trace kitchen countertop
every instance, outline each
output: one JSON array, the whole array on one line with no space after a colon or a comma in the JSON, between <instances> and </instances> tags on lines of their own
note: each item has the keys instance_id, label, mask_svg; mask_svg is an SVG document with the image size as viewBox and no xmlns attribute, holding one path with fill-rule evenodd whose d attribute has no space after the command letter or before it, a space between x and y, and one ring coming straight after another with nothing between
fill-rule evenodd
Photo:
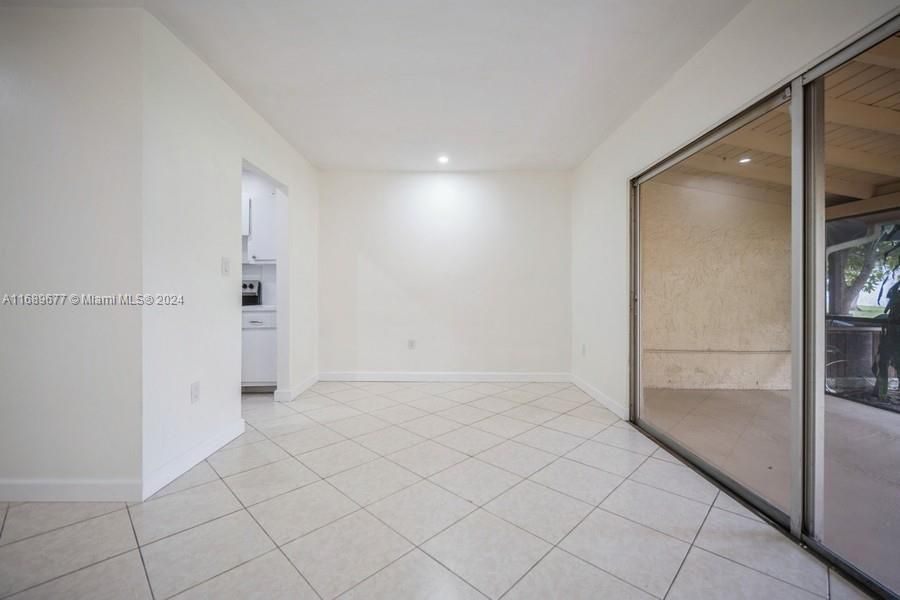
<instances>
[{"instance_id":1,"label":"kitchen countertop","mask_svg":"<svg viewBox=\"0 0 900 600\"><path fill-rule=\"evenodd\" d=\"M276 305L253 305L251 306L243 306L242 309L243 312L272 312L276 311Z\"/></svg>"}]
</instances>

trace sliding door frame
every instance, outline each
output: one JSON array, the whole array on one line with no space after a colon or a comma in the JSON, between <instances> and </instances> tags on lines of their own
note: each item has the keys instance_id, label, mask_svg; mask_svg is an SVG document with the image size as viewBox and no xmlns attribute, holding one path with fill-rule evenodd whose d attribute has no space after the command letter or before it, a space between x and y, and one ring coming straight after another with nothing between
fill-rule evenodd
<instances>
[{"instance_id":1,"label":"sliding door frame","mask_svg":"<svg viewBox=\"0 0 900 600\"><path fill-rule=\"evenodd\" d=\"M629 381L630 420L641 430L665 448L687 461L692 468L729 492L749 508L807 547L836 570L878 597L895 598L899 596L822 544L824 461L825 274L825 238L824 75L900 31L900 17L897 10L870 31L785 84L779 86L769 95L632 178L629 188L630 287L629 291L630 333L629 355L631 371ZM790 459L791 479L790 510L786 513L667 434L640 418L643 395L641 372L640 185L784 102L789 104L791 135L791 333Z\"/></svg>"}]
</instances>

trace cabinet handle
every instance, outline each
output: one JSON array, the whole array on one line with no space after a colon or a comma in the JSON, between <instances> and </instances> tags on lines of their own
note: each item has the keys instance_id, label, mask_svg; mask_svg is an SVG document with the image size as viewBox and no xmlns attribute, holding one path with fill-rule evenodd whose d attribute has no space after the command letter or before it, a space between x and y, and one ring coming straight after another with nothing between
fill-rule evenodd
<instances>
[{"instance_id":1,"label":"cabinet handle","mask_svg":"<svg viewBox=\"0 0 900 600\"><path fill-rule=\"evenodd\" d=\"M253 324L262 324L263 322L259 320L250 320L250 323Z\"/></svg>"},{"instance_id":2,"label":"cabinet handle","mask_svg":"<svg viewBox=\"0 0 900 600\"><path fill-rule=\"evenodd\" d=\"M252 203L252 197L248 197L248 236L252 236L252 229L253 221L252 214L253 216Z\"/></svg>"}]
</instances>

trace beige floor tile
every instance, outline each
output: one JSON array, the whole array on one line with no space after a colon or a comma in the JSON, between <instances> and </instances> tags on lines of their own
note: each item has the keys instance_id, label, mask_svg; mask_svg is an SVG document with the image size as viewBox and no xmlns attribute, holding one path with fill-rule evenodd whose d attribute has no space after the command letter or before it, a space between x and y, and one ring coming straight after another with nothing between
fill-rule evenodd
<instances>
[{"instance_id":1,"label":"beige floor tile","mask_svg":"<svg viewBox=\"0 0 900 600\"><path fill-rule=\"evenodd\" d=\"M418 390L430 395L440 395L458 389L463 389L470 385L466 382L414 382L412 385Z\"/></svg>"},{"instance_id":2,"label":"beige floor tile","mask_svg":"<svg viewBox=\"0 0 900 600\"><path fill-rule=\"evenodd\" d=\"M653 458L676 464L683 465L683 462L674 455L669 452L661 447L656 450L652 456Z\"/></svg>"},{"instance_id":3,"label":"beige floor tile","mask_svg":"<svg viewBox=\"0 0 900 600\"><path fill-rule=\"evenodd\" d=\"M348 387L347 389L340 390L323 393L327 396L342 403L346 403L368 397L376 395L368 391L352 387Z\"/></svg>"},{"instance_id":4,"label":"beige floor tile","mask_svg":"<svg viewBox=\"0 0 900 600\"><path fill-rule=\"evenodd\" d=\"M431 477L432 481L453 493L477 505L481 505L489 501L520 481L520 477L474 458L471 458Z\"/></svg>"},{"instance_id":5,"label":"beige floor tile","mask_svg":"<svg viewBox=\"0 0 900 600\"><path fill-rule=\"evenodd\" d=\"M429 395L415 388L404 388L396 391L379 394L380 395L405 404L428 396Z\"/></svg>"},{"instance_id":6,"label":"beige floor tile","mask_svg":"<svg viewBox=\"0 0 900 600\"><path fill-rule=\"evenodd\" d=\"M351 389L353 387L351 384L343 382L325 381L319 381L311 386L308 390L320 394L327 394L338 391Z\"/></svg>"},{"instance_id":7,"label":"beige floor tile","mask_svg":"<svg viewBox=\"0 0 900 600\"><path fill-rule=\"evenodd\" d=\"M594 441L603 443L648 456L652 454L659 448L657 444L636 430L613 426L606 429L593 437Z\"/></svg>"},{"instance_id":8,"label":"beige floor tile","mask_svg":"<svg viewBox=\"0 0 900 600\"><path fill-rule=\"evenodd\" d=\"M320 481L252 506L249 510L253 516L278 545L284 544L358 510L358 506L339 491L326 482Z\"/></svg>"},{"instance_id":9,"label":"beige floor tile","mask_svg":"<svg viewBox=\"0 0 900 600\"><path fill-rule=\"evenodd\" d=\"M158 541L143 548L143 558L152 589L156 598L166 598L257 557L274 548L272 542L246 511L240 511Z\"/></svg>"},{"instance_id":10,"label":"beige floor tile","mask_svg":"<svg viewBox=\"0 0 900 600\"><path fill-rule=\"evenodd\" d=\"M254 425L258 431L269 438L275 438L297 432L317 426L317 422L302 414L294 413L293 415L284 417L277 419L264 421Z\"/></svg>"},{"instance_id":11,"label":"beige floor tile","mask_svg":"<svg viewBox=\"0 0 900 600\"><path fill-rule=\"evenodd\" d=\"M376 417L394 424L400 424L426 416L428 413L414 407L402 404L392 407L375 411L371 414Z\"/></svg>"},{"instance_id":12,"label":"beige floor tile","mask_svg":"<svg viewBox=\"0 0 900 600\"><path fill-rule=\"evenodd\" d=\"M478 510L424 544L422 549L485 594L492 598L499 598L552 547L544 541L482 510Z\"/></svg>"},{"instance_id":13,"label":"beige floor tile","mask_svg":"<svg viewBox=\"0 0 900 600\"><path fill-rule=\"evenodd\" d=\"M280 461L226 478L225 482L232 491L245 506L249 506L318 480L319 476L293 458L288 458Z\"/></svg>"},{"instance_id":14,"label":"beige floor tile","mask_svg":"<svg viewBox=\"0 0 900 600\"><path fill-rule=\"evenodd\" d=\"M631 480L653 486L691 499L710 504L715 500L718 493L718 489L690 468L651 457L645 462L630 476Z\"/></svg>"},{"instance_id":15,"label":"beige floor tile","mask_svg":"<svg viewBox=\"0 0 900 600\"><path fill-rule=\"evenodd\" d=\"M222 449L227 449L234 448L245 445L255 443L260 441L264 441L266 437L250 425L245 425L245 432L238 436L222 447Z\"/></svg>"},{"instance_id":16,"label":"beige floor tile","mask_svg":"<svg viewBox=\"0 0 900 600\"><path fill-rule=\"evenodd\" d=\"M414 407L429 413L434 413L448 409L458 405L459 404L446 398L435 396L425 396L407 403L409 406Z\"/></svg>"},{"instance_id":17,"label":"beige floor tile","mask_svg":"<svg viewBox=\"0 0 900 600\"><path fill-rule=\"evenodd\" d=\"M552 394L571 387L571 384L566 382L530 382L516 389L518 389L543 396Z\"/></svg>"},{"instance_id":18,"label":"beige floor tile","mask_svg":"<svg viewBox=\"0 0 900 600\"><path fill-rule=\"evenodd\" d=\"M389 564L413 548L411 544L366 512L359 511L285 545L283 549L289 558L323 598L333 598Z\"/></svg>"},{"instance_id":19,"label":"beige floor tile","mask_svg":"<svg viewBox=\"0 0 900 600\"><path fill-rule=\"evenodd\" d=\"M597 505L605 499L624 479L619 476L563 458L552 463L531 476L532 480L593 505Z\"/></svg>"},{"instance_id":20,"label":"beige floor tile","mask_svg":"<svg viewBox=\"0 0 900 600\"><path fill-rule=\"evenodd\" d=\"M520 443L560 456L565 454L584 442L583 438L544 427L539 426L524 433L514 438L513 441Z\"/></svg>"},{"instance_id":21,"label":"beige floor tile","mask_svg":"<svg viewBox=\"0 0 900 600\"><path fill-rule=\"evenodd\" d=\"M364 414L359 411L341 404L309 411L303 414L320 423L328 423Z\"/></svg>"},{"instance_id":22,"label":"beige floor tile","mask_svg":"<svg viewBox=\"0 0 900 600\"><path fill-rule=\"evenodd\" d=\"M564 414L544 423L545 427L571 434L584 438L589 438L601 432L610 425L592 420L585 419L573 416L569 414Z\"/></svg>"},{"instance_id":23,"label":"beige floor tile","mask_svg":"<svg viewBox=\"0 0 900 600\"><path fill-rule=\"evenodd\" d=\"M136 547L134 535L127 512L124 509L0 547L0 597L25 589L127 551Z\"/></svg>"},{"instance_id":24,"label":"beige floor tile","mask_svg":"<svg viewBox=\"0 0 900 600\"><path fill-rule=\"evenodd\" d=\"M467 404L467 406L474 407L489 413L501 413L509 410L518 407L519 403L504 399L497 396L487 396L471 402Z\"/></svg>"},{"instance_id":25,"label":"beige floor tile","mask_svg":"<svg viewBox=\"0 0 900 600\"><path fill-rule=\"evenodd\" d=\"M403 599L468 600L483 600L484 596L465 582L419 550L413 550L373 576L367 579L342 596L341 600Z\"/></svg>"},{"instance_id":26,"label":"beige floor tile","mask_svg":"<svg viewBox=\"0 0 900 600\"><path fill-rule=\"evenodd\" d=\"M599 507L677 538L688 543L692 543L704 520L709 509L709 505L642 484L631 481L625 481L603 501Z\"/></svg>"},{"instance_id":27,"label":"beige floor tile","mask_svg":"<svg viewBox=\"0 0 900 600\"><path fill-rule=\"evenodd\" d=\"M378 458L377 454L351 440L337 443L327 446L299 455L298 458L308 467L322 477L327 477Z\"/></svg>"},{"instance_id":28,"label":"beige floor tile","mask_svg":"<svg viewBox=\"0 0 900 600\"><path fill-rule=\"evenodd\" d=\"M471 456L479 453L503 442L504 438L489 433L472 427L464 427L434 438L434 441L464 453Z\"/></svg>"},{"instance_id":29,"label":"beige floor tile","mask_svg":"<svg viewBox=\"0 0 900 600\"><path fill-rule=\"evenodd\" d=\"M524 404L535 400L545 395L524 390L524 386L518 388L506 390L493 395L494 397L513 402L517 404Z\"/></svg>"},{"instance_id":30,"label":"beige floor tile","mask_svg":"<svg viewBox=\"0 0 900 600\"><path fill-rule=\"evenodd\" d=\"M475 423L474 422L473 427L504 438L512 438L536 426L533 424L501 415L496 415Z\"/></svg>"},{"instance_id":31,"label":"beige floor tile","mask_svg":"<svg viewBox=\"0 0 900 600\"><path fill-rule=\"evenodd\" d=\"M324 426L317 426L277 438L277 444L289 453L293 455L298 455L339 442L343 441L347 438Z\"/></svg>"},{"instance_id":32,"label":"beige floor tile","mask_svg":"<svg viewBox=\"0 0 900 600\"><path fill-rule=\"evenodd\" d=\"M137 550L133 550L30 589L14 596L14 600L56 600L60 599L111 600L151 600L151 594L140 555Z\"/></svg>"},{"instance_id":33,"label":"beige floor tile","mask_svg":"<svg viewBox=\"0 0 900 600\"><path fill-rule=\"evenodd\" d=\"M555 455L512 441L508 441L483 452L477 456L478 459L519 475L523 477L528 477L542 468L557 458Z\"/></svg>"},{"instance_id":34,"label":"beige floor tile","mask_svg":"<svg viewBox=\"0 0 900 600\"><path fill-rule=\"evenodd\" d=\"M246 422L256 426L254 424L270 420L298 414L296 411L281 403L270 402L265 404L254 404L249 407L242 409L242 416Z\"/></svg>"},{"instance_id":35,"label":"beige floor tile","mask_svg":"<svg viewBox=\"0 0 900 600\"><path fill-rule=\"evenodd\" d=\"M537 425L544 423L557 417L558 413L535 406L529 405L516 405L515 407L503 413L504 416L521 420Z\"/></svg>"},{"instance_id":36,"label":"beige floor tile","mask_svg":"<svg viewBox=\"0 0 900 600\"><path fill-rule=\"evenodd\" d=\"M369 506L368 510L395 530L414 543L420 544L474 510L476 506L426 480L404 489Z\"/></svg>"},{"instance_id":37,"label":"beige floor tile","mask_svg":"<svg viewBox=\"0 0 900 600\"><path fill-rule=\"evenodd\" d=\"M6 544L72 524L126 508L123 502L104 502L100 503L86 502L29 502L15 505L9 508L0 539L0 545Z\"/></svg>"},{"instance_id":38,"label":"beige floor tile","mask_svg":"<svg viewBox=\"0 0 900 600\"><path fill-rule=\"evenodd\" d=\"M435 415L428 415L424 417L403 423L400 426L417 434L429 439L452 431L461 427L460 423Z\"/></svg>"},{"instance_id":39,"label":"beige floor tile","mask_svg":"<svg viewBox=\"0 0 900 600\"><path fill-rule=\"evenodd\" d=\"M617 416L606 408L596 404L585 404L574 409L567 413L571 416L596 421L602 424L611 425L619 421Z\"/></svg>"},{"instance_id":40,"label":"beige floor tile","mask_svg":"<svg viewBox=\"0 0 900 600\"><path fill-rule=\"evenodd\" d=\"M575 386L572 386L553 393L552 396L561 399L568 400L577 404L581 405L592 401L592 398Z\"/></svg>"},{"instance_id":41,"label":"beige floor tile","mask_svg":"<svg viewBox=\"0 0 900 600\"><path fill-rule=\"evenodd\" d=\"M490 417L493 413L467 404L460 404L435 414L438 416L449 419L462 424L469 425L477 421Z\"/></svg>"},{"instance_id":42,"label":"beige floor tile","mask_svg":"<svg viewBox=\"0 0 900 600\"><path fill-rule=\"evenodd\" d=\"M355 382L353 386L362 389L374 394L380 394L405 389L404 384L399 382L379 381L372 381L368 382Z\"/></svg>"},{"instance_id":43,"label":"beige floor tile","mask_svg":"<svg viewBox=\"0 0 900 600\"><path fill-rule=\"evenodd\" d=\"M561 548L655 596L662 597L675 577L681 563L690 546L671 537L602 510L597 509L560 543Z\"/></svg>"},{"instance_id":44,"label":"beige floor tile","mask_svg":"<svg viewBox=\"0 0 900 600\"><path fill-rule=\"evenodd\" d=\"M652 600L653 597L580 559L558 549L554 549L519 582L504 598L510 600L546 600L552 598L571 600L596 600L600 599L621 600Z\"/></svg>"},{"instance_id":45,"label":"beige floor tile","mask_svg":"<svg viewBox=\"0 0 900 600\"><path fill-rule=\"evenodd\" d=\"M330 477L329 482L361 506L365 506L390 495L420 480L419 476L388 460L383 458L359 466Z\"/></svg>"},{"instance_id":46,"label":"beige floor tile","mask_svg":"<svg viewBox=\"0 0 900 600\"><path fill-rule=\"evenodd\" d=\"M554 396L546 396L530 402L529 405L558 413L565 413L576 408L583 403Z\"/></svg>"},{"instance_id":47,"label":"beige floor tile","mask_svg":"<svg viewBox=\"0 0 900 600\"><path fill-rule=\"evenodd\" d=\"M430 441L413 446L392 454L387 458L423 477L428 477L466 459L467 455Z\"/></svg>"},{"instance_id":48,"label":"beige floor tile","mask_svg":"<svg viewBox=\"0 0 900 600\"><path fill-rule=\"evenodd\" d=\"M440 395L443 397L459 403L468 403L490 394L487 394L471 387L466 387L446 392ZM497 389L497 391L502 391L502 389Z\"/></svg>"},{"instance_id":49,"label":"beige floor tile","mask_svg":"<svg viewBox=\"0 0 900 600\"><path fill-rule=\"evenodd\" d=\"M646 460L646 456L603 444L588 441L567 454L567 458L625 477L629 476L635 470Z\"/></svg>"},{"instance_id":50,"label":"beige floor tile","mask_svg":"<svg viewBox=\"0 0 900 600\"><path fill-rule=\"evenodd\" d=\"M322 395L310 392L303 394L292 402L288 403L289 407L298 412L304 413L326 407L339 405L340 403L332 399Z\"/></svg>"},{"instance_id":51,"label":"beige floor tile","mask_svg":"<svg viewBox=\"0 0 900 600\"><path fill-rule=\"evenodd\" d=\"M254 598L261 600L317 600L318 596L295 568L279 550L273 550L265 554L211 579L176 596L176 600L222 600L229 599L240 600Z\"/></svg>"},{"instance_id":52,"label":"beige floor tile","mask_svg":"<svg viewBox=\"0 0 900 600\"><path fill-rule=\"evenodd\" d=\"M523 481L485 505L484 509L540 537L554 545L567 534L592 510L592 506L538 484L527 481Z\"/></svg>"},{"instance_id":53,"label":"beige floor tile","mask_svg":"<svg viewBox=\"0 0 900 600\"><path fill-rule=\"evenodd\" d=\"M372 396L364 398L347 403L347 406L365 413L370 413L382 409L398 405L398 402L381 396Z\"/></svg>"},{"instance_id":54,"label":"beige floor tile","mask_svg":"<svg viewBox=\"0 0 900 600\"><path fill-rule=\"evenodd\" d=\"M725 598L745 600L814 600L820 597L778 580L715 555L694 546L689 554L667 597L672 600L694 600L702 598Z\"/></svg>"},{"instance_id":55,"label":"beige floor tile","mask_svg":"<svg viewBox=\"0 0 900 600\"><path fill-rule=\"evenodd\" d=\"M490 395L502 392L509 388L506 386L490 382L479 382L468 386L464 389L484 395Z\"/></svg>"},{"instance_id":56,"label":"beige floor tile","mask_svg":"<svg viewBox=\"0 0 900 600\"><path fill-rule=\"evenodd\" d=\"M736 500L732 498L725 492L721 491L718 495L714 503L714 507L754 520L762 522L761 518Z\"/></svg>"},{"instance_id":57,"label":"beige floor tile","mask_svg":"<svg viewBox=\"0 0 900 600\"><path fill-rule=\"evenodd\" d=\"M423 442L427 439L412 432L396 426L390 426L355 438L356 442L373 451L384 456L409 447Z\"/></svg>"},{"instance_id":58,"label":"beige floor tile","mask_svg":"<svg viewBox=\"0 0 900 600\"><path fill-rule=\"evenodd\" d=\"M870 597L833 570L829 568L829 582L830 600L867 600Z\"/></svg>"},{"instance_id":59,"label":"beige floor tile","mask_svg":"<svg viewBox=\"0 0 900 600\"><path fill-rule=\"evenodd\" d=\"M382 420L370 415L364 414L336 421L329 423L328 427L347 437L352 438L388 427L391 424Z\"/></svg>"},{"instance_id":60,"label":"beige floor tile","mask_svg":"<svg viewBox=\"0 0 900 600\"><path fill-rule=\"evenodd\" d=\"M143 545L233 512L242 508L241 504L222 481L218 480L136 505L130 508L131 516L139 543Z\"/></svg>"},{"instance_id":61,"label":"beige floor tile","mask_svg":"<svg viewBox=\"0 0 900 600\"><path fill-rule=\"evenodd\" d=\"M161 489L147 499L156 499L164 496L219 479L218 475L206 461L202 461Z\"/></svg>"},{"instance_id":62,"label":"beige floor tile","mask_svg":"<svg viewBox=\"0 0 900 600\"><path fill-rule=\"evenodd\" d=\"M827 595L827 569L813 557L776 530L764 523L713 508L705 522L696 541L697 546L822 596Z\"/></svg>"},{"instance_id":63,"label":"beige floor tile","mask_svg":"<svg viewBox=\"0 0 900 600\"><path fill-rule=\"evenodd\" d=\"M210 456L207 461L221 477L225 477L273 462L287 458L288 454L269 440L234 448L219 450Z\"/></svg>"}]
</instances>

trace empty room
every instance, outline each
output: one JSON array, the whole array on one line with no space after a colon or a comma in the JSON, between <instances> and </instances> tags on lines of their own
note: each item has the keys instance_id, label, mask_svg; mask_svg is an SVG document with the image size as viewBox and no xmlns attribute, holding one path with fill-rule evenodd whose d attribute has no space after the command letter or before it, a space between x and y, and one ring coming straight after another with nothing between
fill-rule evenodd
<instances>
[{"instance_id":1,"label":"empty room","mask_svg":"<svg viewBox=\"0 0 900 600\"><path fill-rule=\"evenodd\" d=\"M900 584L900 0L333 0L0 0L0 378L0 600L241 599L491 600L897 599Z\"/></svg>"}]
</instances>

